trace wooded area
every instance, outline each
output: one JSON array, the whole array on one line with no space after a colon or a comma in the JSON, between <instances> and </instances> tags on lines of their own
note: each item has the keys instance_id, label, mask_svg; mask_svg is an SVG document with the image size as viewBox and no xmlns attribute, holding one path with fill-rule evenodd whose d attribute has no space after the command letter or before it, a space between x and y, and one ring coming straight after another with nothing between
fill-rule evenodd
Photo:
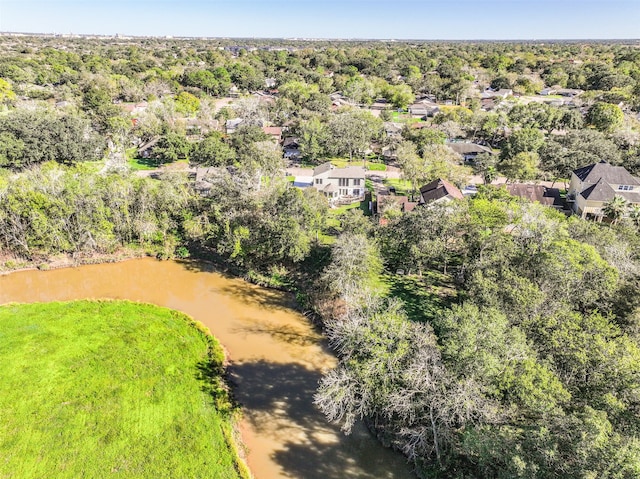
<instances>
[{"instance_id":1,"label":"wooded area","mask_svg":"<svg viewBox=\"0 0 640 479\"><path fill-rule=\"evenodd\" d=\"M322 379L315 402L347 431L362 417L383 442L405 453L420 477L499 478L639 478L640 474L640 209L618 200L607 203L604 223L592 222L510 196L504 189L481 185L476 195L450 202L418 205L412 212L391 208L383 216L365 216L358 207L339 213L318 190L294 188L284 175L283 145L268 132L275 126L299 143L298 166L314 166L329 160L364 160L400 167L410 197L425 183L441 178L463 187L472 173L488 182L500 175L512 181L567 180L575 168L603 161L640 174L640 51L634 43L313 42L133 39L101 40L1 36L0 47L0 265L7 270L26 263L44 264L54 255L90 256L131 248L161 257L203 256L254 281L294 291L300 306L323 326L341 364ZM487 151L467 162L449 147L456 142L483 146ZM206 170L206 174L157 168L172 162ZM409 107L420 100L420 108L438 108L436 115L412 115ZM157 169L152 176L137 174L131 167Z\"/></svg>"}]
</instances>

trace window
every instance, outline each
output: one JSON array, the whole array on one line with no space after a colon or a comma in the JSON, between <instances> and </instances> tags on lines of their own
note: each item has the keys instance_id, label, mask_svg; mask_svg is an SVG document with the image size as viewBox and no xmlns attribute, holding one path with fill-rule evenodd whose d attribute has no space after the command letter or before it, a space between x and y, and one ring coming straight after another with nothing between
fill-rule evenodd
<instances>
[{"instance_id":1,"label":"window","mask_svg":"<svg viewBox=\"0 0 640 479\"><path fill-rule=\"evenodd\" d=\"M339 192L340 196L347 196L348 194L348 190L346 189L340 189Z\"/></svg>"},{"instance_id":2,"label":"window","mask_svg":"<svg viewBox=\"0 0 640 479\"><path fill-rule=\"evenodd\" d=\"M360 196L360 189L353 189L353 195L356 196Z\"/></svg>"},{"instance_id":3,"label":"window","mask_svg":"<svg viewBox=\"0 0 640 479\"><path fill-rule=\"evenodd\" d=\"M348 186L348 178L340 178L339 181L339 186Z\"/></svg>"},{"instance_id":4,"label":"window","mask_svg":"<svg viewBox=\"0 0 640 479\"><path fill-rule=\"evenodd\" d=\"M315 184L322 184L322 180L323 181L321 178L317 178L316 180L315 178Z\"/></svg>"},{"instance_id":5,"label":"window","mask_svg":"<svg viewBox=\"0 0 640 479\"><path fill-rule=\"evenodd\" d=\"M354 179L353 181L353 185L356 186L360 186L361 182L361 179L357 178L359 179Z\"/></svg>"},{"instance_id":6,"label":"window","mask_svg":"<svg viewBox=\"0 0 640 479\"><path fill-rule=\"evenodd\" d=\"M634 190L634 186L628 185L619 185L618 188L618 190L623 191L630 191Z\"/></svg>"}]
</instances>

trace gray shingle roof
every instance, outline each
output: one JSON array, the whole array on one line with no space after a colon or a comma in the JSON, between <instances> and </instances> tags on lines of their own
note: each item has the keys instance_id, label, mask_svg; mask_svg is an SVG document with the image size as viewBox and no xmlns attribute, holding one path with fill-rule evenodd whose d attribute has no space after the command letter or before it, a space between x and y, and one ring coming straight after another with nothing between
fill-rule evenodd
<instances>
[{"instance_id":1,"label":"gray shingle roof","mask_svg":"<svg viewBox=\"0 0 640 479\"><path fill-rule=\"evenodd\" d=\"M482 145L477 144L473 143L459 142L461 143L447 143L447 146L455 152L462 155L466 154L475 153L493 153L491 149Z\"/></svg>"},{"instance_id":2,"label":"gray shingle roof","mask_svg":"<svg viewBox=\"0 0 640 479\"><path fill-rule=\"evenodd\" d=\"M362 167L351 166L353 167L341 168L334 168L329 175L329 178L337 179L342 178L365 178L365 169Z\"/></svg>"},{"instance_id":3,"label":"gray shingle roof","mask_svg":"<svg viewBox=\"0 0 640 479\"><path fill-rule=\"evenodd\" d=\"M326 162L314 168L313 172L313 176L316 176L324 173L331 170L333 166L330 162Z\"/></svg>"},{"instance_id":4,"label":"gray shingle roof","mask_svg":"<svg viewBox=\"0 0 640 479\"><path fill-rule=\"evenodd\" d=\"M623 167L617 166L613 166L606 162L603 161L577 169L573 172L578 178L578 179L584 183L596 184L602 178L606 183L611 184L635 185L640 186L640 181L632 175Z\"/></svg>"}]
</instances>

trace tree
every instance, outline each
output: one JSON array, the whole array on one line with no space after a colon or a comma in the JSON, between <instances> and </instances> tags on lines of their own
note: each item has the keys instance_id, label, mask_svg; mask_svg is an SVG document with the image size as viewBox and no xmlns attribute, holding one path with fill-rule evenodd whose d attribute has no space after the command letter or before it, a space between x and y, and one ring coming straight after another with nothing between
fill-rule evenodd
<instances>
[{"instance_id":1,"label":"tree","mask_svg":"<svg viewBox=\"0 0 640 479\"><path fill-rule=\"evenodd\" d=\"M423 176L422 167L422 159L418 154L416 146L411 142L403 141L397 146L396 150L397 162L402 170L403 177L407 180L411 182L412 190L416 191L422 181Z\"/></svg>"},{"instance_id":2,"label":"tree","mask_svg":"<svg viewBox=\"0 0 640 479\"><path fill-rule=\"evenodd\" d=\"M622 125L624 115L619 106L608 103L598 102L593 105L589 110L586 118L587 122L598 130L604 132L612 132Z\"/></svg>"},{"instance_id":3,"label":"tree","mask_svg":"<svg viewBox=\"0 0 640 479\"><path fill-rule=\"evenodd\" d=\"M539 155L534 152L524 151L513 156L503 159L498 165L498 170L510 180L530 180L535 179L538 175L538 169L540 162Z\"/></svg>"},{"instance_id":4,"label":"tree","mask_svg":"<svg viewBox=\"0 0 640 479\"><path fill-rule=\"evenodd\" d=\"M158 164L174 162L183 159L188 159L193 146L188 141L184 134L176 131L170 131L163 136L154 147L152 151L152 158L154 158Z\"/></svg>"},{"instance_id":5,"label":"tree","mask_svg":"<svg viewBox=\"0 0 640 479\"><path fill-rule=\"evenodd\" d=\"M357 307L366 297L368 292L373 286L382 269L382 264L378 250L375 244L364 235L356 233L342 233L332 248L331 261L321 274L320 283L330 296L334 298L341 298L352 307Z\"/></svg>"},{"instance_id":6,"label":"tree","mask_svg":"<svg viewBox=\"0 0 640 479\"><path fill-rule=\"evenodd\" d=\"M445 144L446 136L442 131L432 128L424 128L414 129L406 125L402 132L403 138L412 142L416 145L418 154L422 155L430 145Z\"/></svg>"},{"instance_id":7,"label":"tree","mask_svg":"<svg viewBox=\"0 0 640 479\"><path fill-rule=\"evenodd\" d=\"M183 83L187 86L196 87L201 89L210 94L216 91L218 87L218 81L213 73L208 70L195 70L184 74L183 79Z\"/></svg>"},{"instance_id":8,"label":"tree","mask_svg":"<svg viewBox=\"0 0 640 479\"><path fill-rule=\"evenodd\" d=\"M544 134L539 129L533 128L524 128L515 131L508 137L501 152L501 159L505 159L514 157L520 153L525 152L530 152L537 153L540 148L544 145Z\"/></svg>"},{"instance_id":9,"label":"tree","mask_svg":"<svg viewBox=\"0 0 640 479\"><path fill-rule=\"evenodd\" d=\"M632 224L634 225L636 229L640 230L640 205L634 204L636 205L632 205L629 209L629 218Z\"/></svg>"},{"instance_id":10,"label":"tree","mask_svg":"<svg viewBox=\"0 0 640 479\"><path fill-rule=\"evenodd\" d=\"M623 217L627 210L628 206L628 201L623 197L619 195L615 195L612 199L604 204L603 208L603 212L606 216L612 220L613 224L617 224L619 220Z\"/></svg>"},{"instance_id":11,"label":"tree","mask_svg":"<svg viewBox=\"0 0 640 479\"><path fill-rule=\"evenodd\" d=\"M0 103L4 104L13 101L16 97L16 96L12 89L10 83L0 77Z\"/></svg>"},{"instance_id":12,"label":"tree","mask_svg":"<svg viewBox=\"0 0 640 479\"><path fill-rule=\"evenodd\" d=\"M58 115L45 111L36 111L18 110L0 119L0 134L4 140L0 157L5 166L18 169L30 166L34 164L49 161L70 164L85 161L97 160L101 158L105 147L105 141L91 127L88 121L81 117L69 114L63 115Z\"/></svg>"},{"instance_id":13,"label":"tree","mask_svg":"<svg viewBox=\"0 0 640 479\"><path fill-rule=\"evenodd\" d=\"M362 156L370 146L373 139L381 136L382 126L382 121L372 115L368 111L356 110L348 110L348 111L334 115L329 121L328 127L332 137L332 148L335 154L342 155L348 155L351 161L354 155L358 156Z\"/></svg>"},{"instance_id":14,"label":"tree","mask_svg":"<svg viewBox=\"0 0 640 479\"><path fill-rule=\"evenodd\" d=\"M195 114L199 110L200 106L200 100L192 94L187 92L180 92L175 99L176 111L190 116Z\"/></svg>"},{"instance_id":15,"label":"tree","mask_svg":"<svg viewBox=\"0 0 640 479\"><path fill-rule=\"evenodd\" d=\"M383 95L395 108L404 109L415 100L415 97L410 86L406 84L402 84L398 85L388 85L383 91Z\"/></svg>"},{"instance_id":16,"label":"tree","mask_svg":"<svg viewBox=\"0 0 640 479\"><path fill-rule=\"evenodd\" d=\"M206 166L222 166L232 164L236 157L235 151L224 141L221 134L217 132L213 132L205 137L193 150L190 156L190 160L195 163Z\"/></svg>"},{"instance_id":17,"label":"tree","mask_svg":"<svg viewBox=\"0 0 640 479\"><path fill-rule=\"evenodd\" d=\"M565 136L553 137L539 150L541 158L541 164L543 171L551 172L556 178L569 178L571 171L585 164L596 163L602 160L618 165L621 161L621 154L617 146L602 133L595 130L569 130Z\"/></svg>"},{"instance_id":18,"label":"tree","mask_svg":"<svg viewBox=\"0 0 640 479\"><path fill-rule=\"evenodd\" d=\"M482 175L485 184L489 184L498 176L497 165L498 159L497 155L486 153L478 154L474 161L474 167L475 171Z\"/></svg>"},{"instance_id":19,"label":"tree","mask_svg":"<svg viewBox=\"0 0 640 479\"><path fill-rule=\"evenodd\" d=\"M311 162L316 162L327 155L328 144L329 140L329 133L327 125L318 118L314 116L309 120L304 122L300 125L299 132L300 150L301 156Z\"/></svg>"}]
</instances>

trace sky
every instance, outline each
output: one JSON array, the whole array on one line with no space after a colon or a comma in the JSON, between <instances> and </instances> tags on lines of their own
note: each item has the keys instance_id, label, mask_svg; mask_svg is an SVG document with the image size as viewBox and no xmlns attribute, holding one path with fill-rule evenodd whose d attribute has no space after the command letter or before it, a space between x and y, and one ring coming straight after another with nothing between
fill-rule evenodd
<instances>
[{"instance_id":1,"label":"sky","mask_svg":"<svg viewBox=\"0 0 640 479\"><path fill-rule=\"evenodd\" d=\"M640 39L640 0L348 0L31 0L0 0L0 31L38 33L162 36L294 38L343 38L477 40L582 39Z\"/></svg>"}]
</instances>

